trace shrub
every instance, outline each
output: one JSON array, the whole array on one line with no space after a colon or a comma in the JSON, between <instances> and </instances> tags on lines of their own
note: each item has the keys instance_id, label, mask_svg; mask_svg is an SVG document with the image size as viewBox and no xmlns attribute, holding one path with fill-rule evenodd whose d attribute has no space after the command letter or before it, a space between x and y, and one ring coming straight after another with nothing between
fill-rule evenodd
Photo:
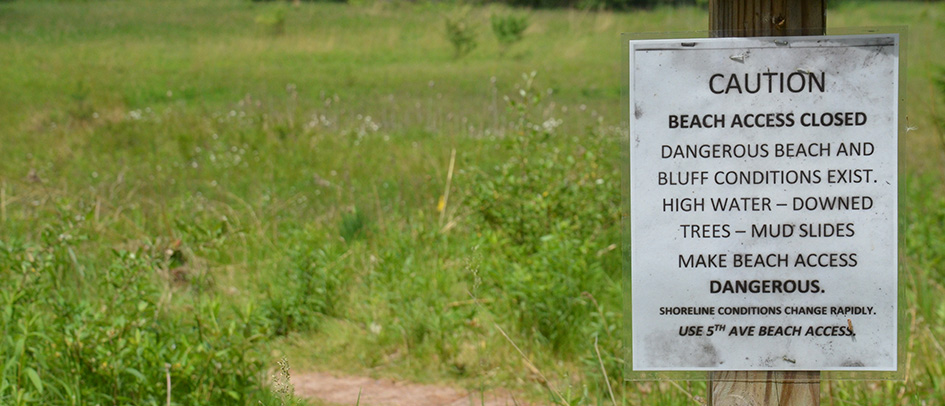
<instances>
[{"instance_id":1,"label":"shrub","mask_svg":"<svg viewBox=\"0 0 945 406\"><path fill-rule=\"evenodd\" d=\"M620 291L619 287L620 273L619 261L606 262L604 256L619 239L619 204L618 171L600 158L611 145L609 138L593 131L580 138L565 137L556 130L561 121L552 116L535 84L536 73L525 75L517 93L505 98L515 119L501 142L509 154L506 161L493 170L479 169L468 183L473 185L468 197L473 225L482 237L480 244L496 254L483 265L483 281L507 308L511 321L524 333L562 353L570 353L586 343L591 336L617 329L615 316L604 317L605 309L619 310Z\"/></svg>"},{"instance_id":2,"label":"shrub","mask_svg":"<svg viewBox=\"0 0 945 406\"><path fill-rule=\"evenodd\" d=\"M494 14L491 17L491 23L492 31L498 42L502 53L506 52L509 47L522 40L525 31L529 24L527 16L521 16L509 15L501 16Z\"/></svg>"},{"instance_id":3,"label":"shrub","mask_svg":"<svg viewBox=\"0 0 945 406\"><path fill-rule=\"evenodd\" d=\"M286 13L285 8L280 6L272 8L261 14L256 17L255 21L261 32L273 36L280 36L285 33Z\"/></svg>"},{"instance_id":4,"label":"shrub","mask_svg":"<svg viewBox=\"0 0 945 406\"><path fill-rule=\"evenodd\" d=\"M516 94L505 98L509 108L515 117L506 136L500 140L510 157L494 171L478 170L470 182L473 186L469 205L475 213L480 227L499 232L516 244L534 251L545 237L560 223L567 223L578 238L588 238L604 226L615 224L618 220L616 199L620 196L615 173L601 158L605 148L611 148L604 137L593 132L579 139L564 137L555 133L562 121L549 114L542 101L543 93L534 88L535 72L523 76L523 83Z\"/></svg>"},{"instance_id":5,"label":"shrub","mask_svg":"<svg viewBox=\"0 0 945 406\"><path fill-rule=\"evenodd\" d=\"M462 11L445 18L445 35L453 47L454 53L454 58L458 59L470 53L477 45L475 27L470 21L468 13L468 9L463 9Z\"/></svg>"}]
</instances>

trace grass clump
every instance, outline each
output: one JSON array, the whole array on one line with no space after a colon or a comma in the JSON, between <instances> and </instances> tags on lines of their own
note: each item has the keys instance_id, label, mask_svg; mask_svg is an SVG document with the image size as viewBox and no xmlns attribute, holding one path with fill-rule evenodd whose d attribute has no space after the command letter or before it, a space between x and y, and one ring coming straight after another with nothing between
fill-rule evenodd
<instances>
[{"instance_id":1,"label":"grass clump","mask_svg":"<svg viewBox=\"0 0 945 406\"><path fill-rule=\"evenodd\" d=\"M324 317L336 317L342 314L342 303L348 291L349 277L341 263L345 252L336 245L328 244L295 244L288 254L291 260L288 275L275 278L270 285L263 305L272 328L272 333L279 337L295 332L311 331L317 328ZM307 237L301 237L300 241L312 241Z\"/></svg>"},{"instance_id":2,"label":"grass clump","mask_svg":"<svg viewBox=\"0 0 945 406\"><path fill-rule=\"evenodd\" d=\"M369 230L369 225L370 221L366 214L363 211L355 209L348 213L342 214L339 230L340 237L345 241L352 242L364 238Z\"/></svg>"}]
</instances>

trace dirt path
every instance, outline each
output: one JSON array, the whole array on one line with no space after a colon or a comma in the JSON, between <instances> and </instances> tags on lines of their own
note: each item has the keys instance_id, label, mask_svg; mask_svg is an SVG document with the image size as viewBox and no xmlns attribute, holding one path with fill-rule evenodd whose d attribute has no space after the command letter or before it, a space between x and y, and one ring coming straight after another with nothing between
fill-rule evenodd
<instances>
[{"instance_id":1,"label":"dirt path","mask_svg":"<svg viewBox=\"0 0 945 406\"><path fill-rule=\"evenodd\" d=\"M447 386L417 384L384 379L376 379L365 377L336 375L320 372L310 372L291 376L291 381L294 386L296 395L332 404L345 405L356 405L360 393L360 406L523 406L531 404L518 401L509 394L501 391L488 393L483 397L476 393L469 393L463 390Z\"/></svg>"}]
</instances>

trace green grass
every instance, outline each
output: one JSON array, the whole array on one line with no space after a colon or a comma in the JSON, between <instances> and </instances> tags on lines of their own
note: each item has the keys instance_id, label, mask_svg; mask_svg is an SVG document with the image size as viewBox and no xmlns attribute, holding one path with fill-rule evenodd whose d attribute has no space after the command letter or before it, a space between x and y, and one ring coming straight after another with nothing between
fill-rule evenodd
<instances>
[{"instance_id":1,"label":"green grass","mask_svg":"<svg viewBox=\"0 0 945 406\"><path fill-rule=\"evenodd\" d=\"M0 403L16 403L28 394L49 403L67 403L73 366L55 357L68 336L85 322L98 340L107 340L114 317L93 312L115 295L130 302L120 334L152 336L148 357L121 352L125 347L103 345L106 355L143 375L87 372L86 399L107 399L117 388L135 387L127 402L164 404L164 360L177 357L194 382L182 382L175 402L210 404L236 391L242 404L258 399L277 404L279 396L257 390L267 366L286 353L294 371L324 369L429 382L451 381L472 389L505 386L534 399L558 400L551 387L573 404L608 404L601 363L614 383L622 376L621 345L619 229L621 32L702 30L707 13L695 8L624 13L474 7L468 11L479 45L458 60L445 34L444 18L457 10L440 3L381 2L361 4L306 3L297 8L279 2L134 0L125 2L0 1L0 243L0 279L6 287L40 271L27 301L0 303L7 313L0 358L23 360L0 375L17 389L0 389ZM825 402L865 404L942 404L945 309L941 303L945 258L942 127L935 122L945 111L932 82L945 62L938 49L945 9L940 3L848 3L829 11L831 27L909 24L907 97L910 125L917 127L903 141L911 205L903 214L910 237L902 262L909 268L910 356L906 383L831 383L824 388ZM615 388L626 404L693 404L689 395L704 396L704 384L644 383ZM249 359L219 355L236 369L246 365L249 376L215 376L213 359L169 348L163 332L180 335L194 350L238 341ZM507 11L529 16L523 40L506 49L490 34L490 16ZM51 339L21 333L26 311L41 315L32 325ZM284 13L284 34L270 29L268 17ZM55 317L55 302L78 308L71 317ZM201 393L199 379L213 379L225 389ZM96 355L76 352L68 360L87 367ZM511 339L549 381L527 368ZM443 207L451 153L456 150L455 166ZM116 284L137 285L136 295L123 294ZM112 273L113 268L137 270L131 275Z\"/></svg>"}]
</instances>

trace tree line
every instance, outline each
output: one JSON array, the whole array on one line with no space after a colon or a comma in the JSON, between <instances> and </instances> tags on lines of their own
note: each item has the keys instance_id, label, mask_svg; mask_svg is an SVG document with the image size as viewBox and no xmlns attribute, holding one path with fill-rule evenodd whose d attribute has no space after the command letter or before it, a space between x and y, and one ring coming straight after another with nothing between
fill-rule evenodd
<instances>
[{"instance_id":1,"label":"tree line","mask_svg":"<svg viewBox=\"0 0 945 406\"><path fill-rule=\"evenodd\" d=\"M613 9L617 10L651 8L659 6L671 6L700 5L707 6L709 0L470 0L466 1L458 0L427 0L435 2L443 1L461 3L502 3L517 7L540 8L569 8L592 9ZM349 0L285 0L297 2L301 1L312 2L345 2ZM279 1L277 0L251 0L257 2ZM406 0L412 2L423 0Z\"/></svg>"}]
</instances>

